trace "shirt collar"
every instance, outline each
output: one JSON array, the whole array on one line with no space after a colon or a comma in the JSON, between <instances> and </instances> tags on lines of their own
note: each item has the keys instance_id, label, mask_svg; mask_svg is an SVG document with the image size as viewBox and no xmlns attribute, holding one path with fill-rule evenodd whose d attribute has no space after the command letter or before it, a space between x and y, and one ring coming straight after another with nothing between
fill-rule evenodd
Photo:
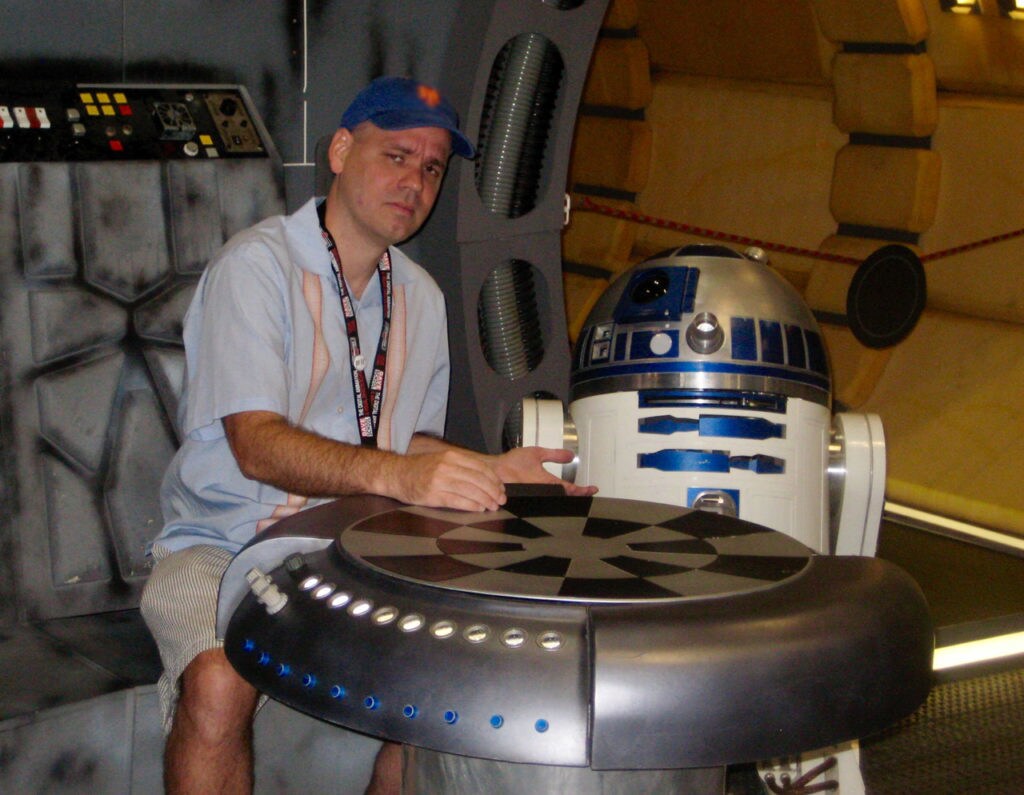
<instances>
[{"instance_id":1,"label":"shirt collar","mask_svg":"<svg viewBox=\"0 0 1024 795\"><path fill-rule=\"evenodd\" d=\"M291 247L297 256L296 261L299 266L306 270L328 278L333 281L331 258L325 246L320 228L317 210L318 203L324 201L324 197L314 197L308 201L288 219L288 235ZM406 284L414 280L406 265L405 258L398 248L390 246L393 284Z\"/></svg>"}]
</instances>

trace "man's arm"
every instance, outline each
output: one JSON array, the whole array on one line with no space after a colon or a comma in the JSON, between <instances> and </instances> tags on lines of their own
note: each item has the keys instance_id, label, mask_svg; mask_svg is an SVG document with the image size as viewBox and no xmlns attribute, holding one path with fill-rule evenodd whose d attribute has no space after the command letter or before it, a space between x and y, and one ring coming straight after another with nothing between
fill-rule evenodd
<instances>
[{"instance_id":1,"label":"man's arm","mask_svg":"<svg viewBox=\"0 0 1024 795\"><path fill-rule=\"evenodd\" d=\"M409 504L474 511L496 510L506 501L504 482L549 483L562 485L570 495L592 495L596 488L568 484L542 469L545 461L564 463L572 459L569 451L535 447L518 448L498 456L486 455L459 448L430 435L414 434L407 455L335 441L295 426L274 412L254 411L229 415L223 419L226 436L243 475L298 495L331 497L363 493L384 495Z\"/></svg>"},{"instance_id":2,"label":"man's arm","mask_svg":"<svg viewBox=\"0 0 1024 795\"><path fill-rule=\"evenodd\" d=\"M241 470L246 477L266 483L295 494L330 497L361 493L387 496L409 504L476 511L495 510L505 502L504 486L498 474L490 467L482 465L477 454L437 442L421 446L413 443L407 455L335 441L295 426L274 412L254 411L229 415L223 419L226 436Z\"/></svg>"},{"instance_id":3,"label":"man's arm","mask_svg":"<svg viewBox=\"0 0 1024 795\"><path fill-rule=\"evenodd\" d=\"M409 453L421 453L457 449L475 457L495 473L502 483L542 483L562 486L569 496L588 496L597 493L597 487L579 485L565 481L551 474L543 467L543 463L555 463L564 464L572 461L573 453L566 449L535 447L515 448L499 455L490 455L464 450L434 436L423 434L415 434L409 445Z\"/></svg>"}]
</instances>

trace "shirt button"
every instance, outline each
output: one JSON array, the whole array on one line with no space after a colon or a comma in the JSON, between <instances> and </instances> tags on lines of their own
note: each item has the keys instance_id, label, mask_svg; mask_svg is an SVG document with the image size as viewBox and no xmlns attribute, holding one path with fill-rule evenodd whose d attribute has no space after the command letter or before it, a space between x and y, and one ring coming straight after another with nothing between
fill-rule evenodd
<instances>
[{"instance_id":1,"label":"shirt button","mask_svg":"<svg viewBox=\"0 0 1024 795\"><path fill-rule=\"evenodd\" d=\"M341 406L337 408L337 413L342 414L345 412L345 408L342 406Z\"/></svg>"}]
</instances>

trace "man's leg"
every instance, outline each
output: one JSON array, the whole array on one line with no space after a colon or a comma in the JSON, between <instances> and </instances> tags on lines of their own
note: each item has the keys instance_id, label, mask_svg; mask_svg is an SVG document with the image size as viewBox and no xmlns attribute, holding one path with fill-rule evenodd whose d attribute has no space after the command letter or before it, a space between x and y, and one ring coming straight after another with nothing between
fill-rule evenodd
<instances>
[{"instance_id":1,"label":"man's leg","mask_svg":"<svg viewBox=\"0 0 1024 795\"><path fill-rule=\"evenodd\" d=\"M166 743L164 764L166 794L189 793L251 793L253 785L252 722L258 698L257 691L236 673L219 647L201 653L185 669L180 681L180 694L172 728Z\"/></svg>"},{"instance_id":2,"label":"man's leg","mask_svg":"<svg viewBox=\"0 0 1024 795\"><path fill-rule=\"evenodd\" d=\"M377 755L371 780L364 795L398 795L401 791L402 783L403 746L398 743L385 741Z\"/></svg>"}]
</instances>

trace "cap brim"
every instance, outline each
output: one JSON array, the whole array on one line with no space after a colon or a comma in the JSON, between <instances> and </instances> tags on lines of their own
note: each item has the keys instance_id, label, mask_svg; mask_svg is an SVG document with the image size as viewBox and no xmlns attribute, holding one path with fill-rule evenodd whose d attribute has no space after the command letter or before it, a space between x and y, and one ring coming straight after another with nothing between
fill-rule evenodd
<instances>
[{"instance_id":1,"label":"cap brim","mask_svg":"<svg viewBox=\"0 0 1024 795\"><path fill-rule=\"evenodd\" d=\"M476 153L475 148L468 138L456 127L440 114L431 112L418 112L406 110L400 111L387 111L371 115L368 120L380 128L389 130L410 129L420 127L434 127L447 130L451 136L452 152L466 159L473 159Z\"/></svg>"}]
</instances>

